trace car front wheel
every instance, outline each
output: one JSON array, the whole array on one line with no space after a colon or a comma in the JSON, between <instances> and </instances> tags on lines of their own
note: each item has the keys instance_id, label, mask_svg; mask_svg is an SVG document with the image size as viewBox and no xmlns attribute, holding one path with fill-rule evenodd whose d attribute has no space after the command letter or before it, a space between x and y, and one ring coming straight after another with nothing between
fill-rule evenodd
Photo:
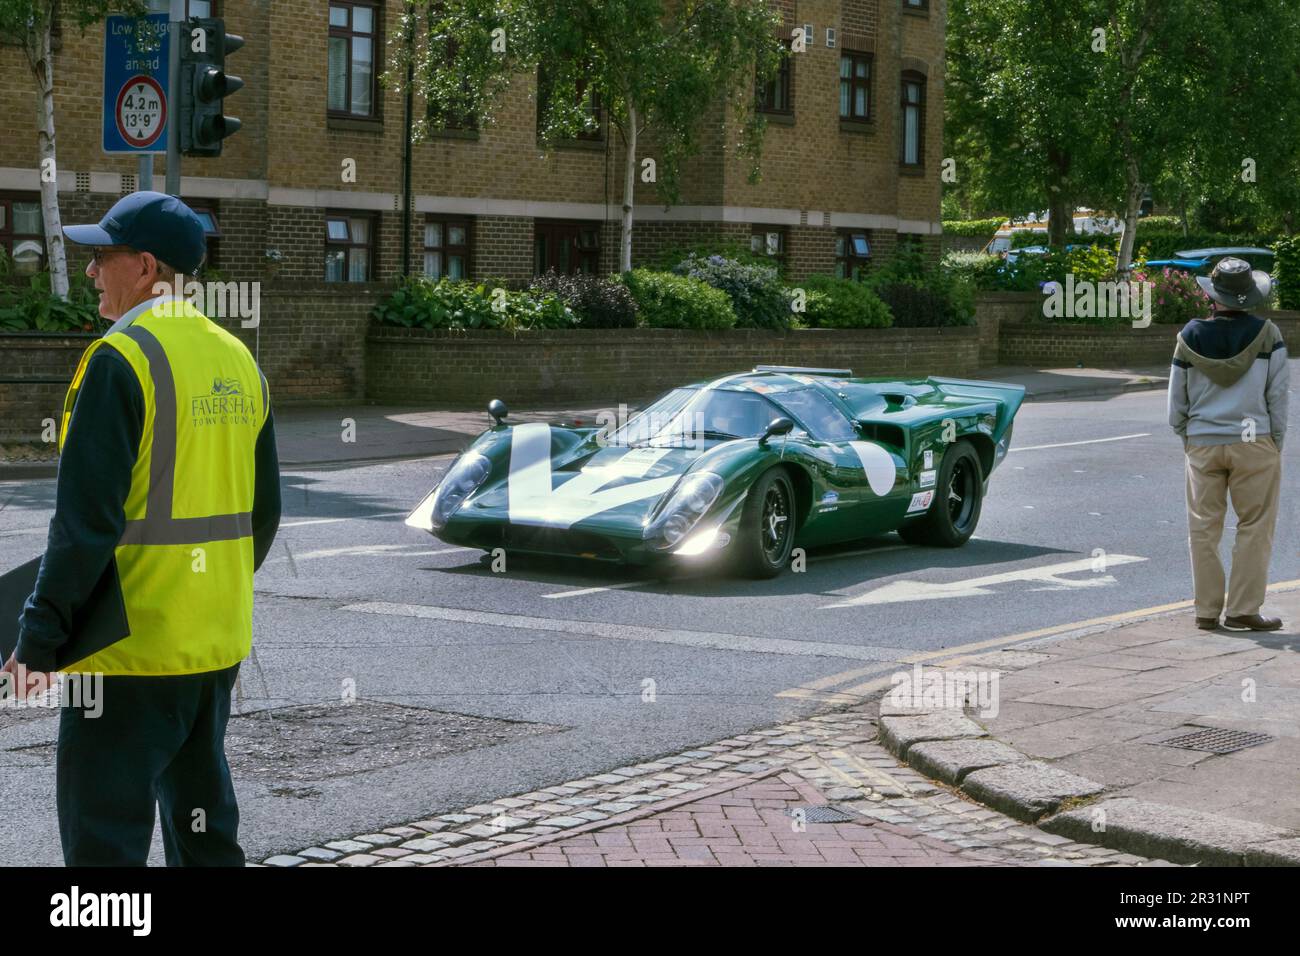
<instances>
[{"instance_id":1,"label":"car front wheel","mask_svg":"<svg viewBox=\"0 0 1300 956\"><path fill-rule=\"evenodd\" d=\"M789 560L793 545L795 530L795 513L793 489L790 480L780 468L774 468L763 474L751 488L743 509L739 529L737 553L740 573L753 578L770 578L780 574Z\"/></svg>"}]
</instances>

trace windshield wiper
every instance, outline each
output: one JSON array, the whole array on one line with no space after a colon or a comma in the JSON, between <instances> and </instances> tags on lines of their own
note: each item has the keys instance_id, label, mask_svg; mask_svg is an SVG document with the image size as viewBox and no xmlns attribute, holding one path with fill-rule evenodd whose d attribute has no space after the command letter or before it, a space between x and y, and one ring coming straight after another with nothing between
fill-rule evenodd
<instances>
[{"instance_id":1,"label":"windshield wiper","mask_svg":"<svg viewBox=\"0 0 1300 956\"><path fill-rule=\"evenodd\" d=\"M718 440L732 440L744 437L730 433L709 429L704 429L699 431L687 432L673 432L666 434L660 434L644 441L633 445L630 447L641 447L659 440L685 439L692 440L700 438Z\"/></svg>"}]
</instances>

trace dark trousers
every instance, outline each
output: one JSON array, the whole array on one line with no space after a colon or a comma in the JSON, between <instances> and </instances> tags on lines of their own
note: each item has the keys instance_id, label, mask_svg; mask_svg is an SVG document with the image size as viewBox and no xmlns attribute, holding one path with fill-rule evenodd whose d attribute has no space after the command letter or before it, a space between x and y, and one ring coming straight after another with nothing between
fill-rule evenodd
<instances>
[{"instance_id":1,"label":"dark trousers","mask_svg":"<svg viewBox=\"0 0 1300 956\"><path fill-rule=\"evenodd\" d=\"M239 664L227 669L191 675L153 677L103 676L99 717L89 707L61 707L56 766L57 808L64 859L68 866L145 866L153 835L155 802L158 806L167 866L244 866L245 857L237 841L238 807L223 747L230 710L231 695Z\"/></svg>"}]
</instances>

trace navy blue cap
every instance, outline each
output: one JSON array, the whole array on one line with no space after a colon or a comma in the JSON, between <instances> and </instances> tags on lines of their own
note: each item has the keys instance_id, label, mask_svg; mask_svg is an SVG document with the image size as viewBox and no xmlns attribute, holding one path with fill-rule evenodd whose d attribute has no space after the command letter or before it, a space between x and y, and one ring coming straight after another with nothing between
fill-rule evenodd
<instances>
[{"instance_id":1,"label":"navy blue cap","mask_svg":"<svg viewBox=\"0 0 1300 956\"><path fill-rule=\"evenodd\" d=\"M130 194L118 201L98 224L71 225L63 228L64 235L74 243L89 245L121 245L153 254L159 260L184 274L193 274L200 268L206 254L205 228L194 211L178 198L159 192L141 191Z\"/></svg>"}]
</instances>

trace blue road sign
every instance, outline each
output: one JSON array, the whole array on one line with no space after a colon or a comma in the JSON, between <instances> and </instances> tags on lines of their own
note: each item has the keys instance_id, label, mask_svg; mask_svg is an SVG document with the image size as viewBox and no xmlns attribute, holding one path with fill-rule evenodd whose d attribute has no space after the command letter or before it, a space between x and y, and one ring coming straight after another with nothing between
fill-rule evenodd
<instances>
[{"instance_id":1,"label":"blue road sign","mask_svg":"<svg viewBox=\"0 0 1300 956\"><path fill-rule=\"evenodd\" d=\"M156 13L140 18L121 16L109 16L105 23L102 147L105 153L145 154L166 152L166 125L169 113L168 82L168 13Z\"/></svg>"}]
</instances>

